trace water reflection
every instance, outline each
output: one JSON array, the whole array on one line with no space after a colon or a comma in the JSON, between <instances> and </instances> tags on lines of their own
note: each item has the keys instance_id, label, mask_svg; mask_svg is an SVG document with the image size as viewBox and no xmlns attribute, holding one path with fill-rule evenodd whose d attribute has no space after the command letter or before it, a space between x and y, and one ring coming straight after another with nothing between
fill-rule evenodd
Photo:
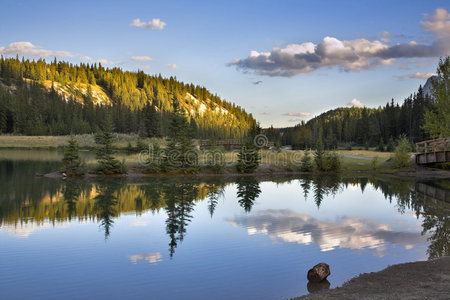
<instances>
[{"instance_id":1,"label":"water reflection","mask_svg":"<svg viewBox=\"0 0 450 300\"><path fill-rule=\"evenodd\" d=\"M162 261L163 260L162 257L161 253L157 252L155 253L147 253L131 255L128 257L131 263L136 264L140 260L144 260L151 264L155 264Z\"/></svg>"},{"instance_id":2,"label":"water reflection","mask_svg":"<svg viewBox=\"0 0 450 300\"><path fill-rule=\"evenodd\" d=\"M239 204L244 208L245 212L249 213L251 210L255 202L261 192L258 181L252 177L244 177L236 179L237 191L237 196Z\"/></svg>"},{"instance_id":3,"label":"water reflection","mask_svg":"<svg viewBox=\"0 0 450 300\"><path fill-rule=\"evenodd\" d=\"M428 256L432 258L450 254L450 216L450 192L441 186L376 177L322 176L307 176L298 178L277 178L278 182L298 182L298 193L307 200L310 195L319 210L328 196L333 196L350 187L359 187L363 193L368 185L382 192L388 201L395 203L400 213L404 213L408 209L412 209L418 217L423 217L422 235L404 231L394 230L387 225L367 218L347 217L331 221L322 221L307 214L288 210L254 210L254 205L261 193L260 181L252 177L237 178L236 180L201 179L157 179L128 182L124 180L69 180L65 181L40 178L35 178L33 172L40 162L31 162L3 161L0 166L0 227L8 227L8 232L15 232L26 238L38 226L43 227L73 220L91 220L99 222L106 240L111 236L115 219L122 214L132 212L139 215L147 211L166 213L165 230L169 240L169 256L172 257L187 235L189 225L192 221L194 210L198 201L206 200L208 213L213 218L218 203L224 196L224 190L227 185L235 184L237 191L235 198L246 214L229 221L247 228L248 233L264 233L277 240L304 244L315 243L324 251L340 248L359 249L377 249L377 255L383 255L383 245L388 244L405 247L413 247L427 237L429 241ZM144 226L147 224L136 224L133 226ZM48 170L55 167L47 165ZM14 172L21 168L21 173Z\"/></svg>"},{"instance_id":4,"label":"water reflection","mask_svg":"<svg viewBox=\"0 0 450 300\"><path fill-rule=\"evenodd\" d=\"M385 255L387 244L397 247L403 246L407 249L412 249L417 245L423 244L426 239L420 233L392 230L388 224L382 224L372 219L352 217L342 217L335 221L321 221L306 214L293 211L289 209L282 210L267 210L259 211L249 216L236 217L231 223L245 227L249 235L256 234L268 234L273 240L278 241L308 245L312 243L316 244L323 252L341 248L357 249L361 251L375 252L376 255L381 257Z\"/></svg>"}]
</instances>

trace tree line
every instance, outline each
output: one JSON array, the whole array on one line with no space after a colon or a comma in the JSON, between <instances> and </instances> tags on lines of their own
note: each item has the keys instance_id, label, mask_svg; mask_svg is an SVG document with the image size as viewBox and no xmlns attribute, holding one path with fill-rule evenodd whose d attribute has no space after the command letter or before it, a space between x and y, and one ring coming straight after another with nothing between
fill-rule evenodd
<instances>
[{"instance_id":1,"label":"tree line","mask_svg":"<svg viewBox=\"0 0 450 300\"><path fill-rule=\"evenodd\" d=\"M317 146L321 130L323 134L323 142L326 149L334 149L340 146L350 147L354 145L369 147L377 146L380 150L388 147L391 152L394 144L403 134L412 143L438 137L447 137L450 133L450 110L449 93L450 85L449 80L450 58L446 57L440 61L437 71L438 75L432 83L433 87L430 95L424 92L421 85L417 92L404 99L403 104L394 103L393 99L385 105L377 108L357 107L347 108L343 107L328 111L306 122L303 121L299 124L291 128L280 129L282 134L279 138L274 128L267 129L268 136L273 140L280 139L282 144L292 146L303 149Z\"/></svg>"},{"instance_id":2,"label":"tree line","mask_svg":"<svg viewBox=\"0 0 450 300\"><path fill-rule=\"evenodd\" d=\"M170 116L174 110L174 103L188 115L189 123L196 137L201 138L242 138L256 122L252 116L239 106L223 100L203 87L178 81L174 77L166 78L147 75L143 71L133 72L124 71L119 68L105 68L100 64L82 64L77 65L55 60L48 64L43 58L36 61L14 58L6 58L2 56L0 60L0 133L8 133L30 135L58 135L92 133L98 131L98 124L104 122L106 115L111 115L115 132L128 133L139 133L144 136L167 136L169 130ZM108 97L108 101L99 102L98 93L105 93ZM63 95L61 91L70 91L69 96Z\"/></svg>"}]
</instances>

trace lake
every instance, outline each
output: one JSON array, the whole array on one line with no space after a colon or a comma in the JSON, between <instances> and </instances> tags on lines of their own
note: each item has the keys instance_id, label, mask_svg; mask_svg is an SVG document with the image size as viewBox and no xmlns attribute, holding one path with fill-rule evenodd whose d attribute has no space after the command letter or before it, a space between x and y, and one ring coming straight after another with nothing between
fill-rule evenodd
<instances>
[{"instance_id":1,"label":"lake","mask_svg":"<svg viewBox=\"0 0 450 300\"><path fill-rule=\"evenodd\" d=\"M308 285L306 277L307 270L320 262L327 262L331 267L330 288L339 286L359 273L379 271L389 265L449 255L450 181L415 182L398 178L352 174L329 176L305 176L217 178L166 178L65 180L36 177L35 174L57 170L60 166L61 152L51 151L0 150L0 290L2 299L179 299L284 299L306 294L322 287Z\"/></svg>"}]
</instances>

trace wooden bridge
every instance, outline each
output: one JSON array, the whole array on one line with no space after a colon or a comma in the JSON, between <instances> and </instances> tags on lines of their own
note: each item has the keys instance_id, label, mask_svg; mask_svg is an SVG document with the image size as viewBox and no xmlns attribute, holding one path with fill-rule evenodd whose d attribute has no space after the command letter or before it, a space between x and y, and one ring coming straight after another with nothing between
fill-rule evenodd
<instances>
[{"instance_id":1,"label":"wooden bridge","mask_svg":"<svg viewBox=\"0 0 450 300\"><path fill-rule=\"evenodd\" d=\"M214 147L222 147L227 150L240 149L243 145L243 140L239 139L224 139L222 140L217 140L213 143L209 140L200 140L199 142L199 146L200 150L206 150L210 149ZM272 142L268 142L267 145L264 145L263 149L269 149L273 147L274 147L274 143Z\"/></svg>"},{"instance_id":2,"label":"wooden bridge","mask_svg":"<svg viewBox=\"0 0 450 300\"><path fill-rule=\"evenodd\" d=\"M430 164L437 163L450 162L450 138L440 138L442 139L437 139L420 142L416 144L416 163L421 165L424 164Z\"/></svg>"}]
</instances>

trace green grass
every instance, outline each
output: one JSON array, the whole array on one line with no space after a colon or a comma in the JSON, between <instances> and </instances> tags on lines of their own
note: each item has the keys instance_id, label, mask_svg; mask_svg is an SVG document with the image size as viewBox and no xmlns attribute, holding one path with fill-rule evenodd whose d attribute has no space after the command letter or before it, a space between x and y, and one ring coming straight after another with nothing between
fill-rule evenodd
<instances>
[{"instance_id":1,"label":"green grass","mask_svg":"<svg viewBox=\"0 0 450 300\"><path fill-rule=\"evenodd\" d=\"M47 149L63 149L67 144L69 136L26 136L0 135L0 149L34 149L38 150ZM261 169L276 171L298 171L301 158L303 157L304 151L288 151L274 152L267 150L261 150ZM343 155L357 156L361 157L378 159L378 170L391 169L387 162L392 154L387 152L381 152L366 150L337 150L336 153ZM372 171L372 161L340 156L342 171ZM114 148L120 150L127 150L129 142L135 148L138 136L135 134L117 134L114 144ZM146 159L141 154L121 152L120 151L115 155L118 160L124 159L128 167L133 167L141 165ZM75 137L81 149L94 149L96 145L93 134L75 135ZM238 151L224 151L225 162L228 166L237 162L238 155ZM143 142L150 145L154 142L158 142L164 148L167 142L161 138L144 138ZM199 163L207 164L208 160L205 153L199 153ZM89 167L95 166L96 162L94 154L86 162ZM314 155L313 150L310 154L313 159ZM39 157L42 153L34 155Z\"/></svg>"},{"instance_id":2,"label":"green grass","mask_svg":"<svg viewBox=\"0 0 450 300\"><path fill-rule=\"evenodd\" d=\"M69 136L26 136L4 135L0 135L0 148L32 149L45 149L62 148L67 145ZM135 134L117 134L113 145L115 149L127 149L129 142L135 148L138 136ZM91 149L95 147L95 140L93 134L84 134L80 135L75 135L75 139L77 140L78 144L81 149ZM165 145L164 139L146 138L143 139L144 143L150 144L156 141L162 145Z\"/></svg>"}]
</instances>

